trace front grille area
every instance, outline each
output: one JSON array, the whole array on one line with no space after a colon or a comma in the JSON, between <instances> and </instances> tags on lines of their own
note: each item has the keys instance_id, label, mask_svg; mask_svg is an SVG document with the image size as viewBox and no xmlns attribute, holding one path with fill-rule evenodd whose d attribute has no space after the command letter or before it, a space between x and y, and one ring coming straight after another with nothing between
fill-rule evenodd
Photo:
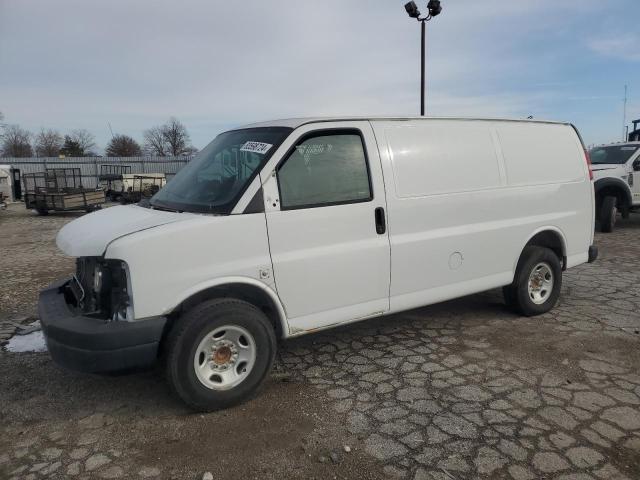
<instances>
[{"instance_id":1,"label":"front grille area","mask_svg":"<svg viewBox=\"0 0 640 480\"><path fill-rule=\"evenodd\" d=\"M73 294L76 299L78 308L85 313L93 313L98 311L98 299L94 291L94 284L96 268L100 259L97 257L79 257L76 262L76 271L75 276L80 288L73 286L73 281L71 288Z\"/></svg>"},{"instance_id":2,"label":"front grille area","mask_svg":"<svg viewBox=\"0 0 640 480\"><path fill-rule=\"evenodd\" d=\"M65 293L68 303L76 307L80 314L108 320L116 318L126 318L130 301L127 283L126 265L121 260L106 259L99 257L81 257L76 259L76 271L73 278L67 285ZM100 276L97 280L96 275Z\"/></svg>"}]
</instances>

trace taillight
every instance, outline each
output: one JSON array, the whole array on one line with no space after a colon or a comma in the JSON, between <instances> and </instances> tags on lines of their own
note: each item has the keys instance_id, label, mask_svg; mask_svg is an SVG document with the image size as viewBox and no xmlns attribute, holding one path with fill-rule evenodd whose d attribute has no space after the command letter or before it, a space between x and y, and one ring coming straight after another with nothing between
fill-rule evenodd
<instances>
[{"instance_id":1,"label":"taillight","mask_svg":"<svg viewBox=\"0 0 640 480\"><path fill-rule=\"evenodd\" d=\"M586 162L588 167L590 181L594 179L593 173L592 166L589 153L587 149L584 150Z\"/></svg>"}]
</instances>

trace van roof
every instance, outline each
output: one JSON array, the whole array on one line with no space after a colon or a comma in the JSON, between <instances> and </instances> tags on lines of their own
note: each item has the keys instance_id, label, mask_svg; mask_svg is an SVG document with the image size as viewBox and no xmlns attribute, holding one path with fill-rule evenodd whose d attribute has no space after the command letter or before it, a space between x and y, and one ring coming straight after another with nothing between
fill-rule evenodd
<instances>
[{"instance_id":1,"label":"van roof","mask_svg":"<svg viewBox=\"0 0 640 480\"><path fill-rule=\"evenodd\" d=\"M457 117L423 117L419 116L407 117L396 117L392 116L386 117L382 116L378 117L354 116L354 117L345 116L343 117L309 117L281 119L254 123L235 128L238 129L265 127L289 127L294 129L306 124L339 121L388 121L392 120L399 121L432 120L451 120L474 121L491 121L508 122L531 123L558 124L570 125L570 122L563 122L529 119L484 118L477 118L471 117L467 118Z\"/></svg>"}]
</instances>

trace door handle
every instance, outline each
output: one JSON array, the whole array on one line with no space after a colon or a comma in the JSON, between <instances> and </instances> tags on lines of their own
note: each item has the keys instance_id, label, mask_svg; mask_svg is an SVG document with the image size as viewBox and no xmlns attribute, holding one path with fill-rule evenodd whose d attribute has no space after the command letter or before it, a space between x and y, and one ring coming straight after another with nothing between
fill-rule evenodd
<instances>
[{"instance_id":1,"label":"door handle","mask_svg":"<svg viewBox=\"0 0 640 480\"><path fill-rule=\"evenodd\" d=\"M379 207L375 209L375 218L376 230L377 234L384 234L386 231L386 225L385 212L383 207Z\"/></svg>"}]
</instances>

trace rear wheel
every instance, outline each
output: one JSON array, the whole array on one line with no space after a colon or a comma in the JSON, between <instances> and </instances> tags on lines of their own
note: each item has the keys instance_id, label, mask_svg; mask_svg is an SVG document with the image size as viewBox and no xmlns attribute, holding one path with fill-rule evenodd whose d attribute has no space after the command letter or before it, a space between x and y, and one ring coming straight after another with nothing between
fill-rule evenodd
<instances>
[{"instance_id":1,"label":"rear wheel","mask_svg":"<svg viewBox=\"0 0 640 480\"><path fill-rule=\"evenodd\" d=\"M601 231L607 233L612 232L615 226L617 214L617 198L613 196L607 196L603 199L600 211L600 221Z\"/></svg>"},{"instance_id":2,"label":"rear wheel","mask_svg":"<svg viewBox=\"0 0 640 480\"><path fill-rule=\"evenodd\" d=\"M519 261L513 283L502 290L507 304L519 313L526 316L533 316L545 313L554 307L559 297L562 283L562 270L559 258L553 251L547 248L535 246L530 246L525 248Z\"/></svg>"},{"instance_id":3,"label":"rear wheel","mask_svg":"<svg viewBox=\"0 0 640 480\"><path fill-rule=\"evenodd\" d=\"M624 206L620 208L621 217L626 220L627 219L629 218L630 214L630 210L629 206Z\"/></svg>"},{"instance_id":4,"label":"rear wheel","mask_svg":"<svg viewBox=\"0 0 640 480\"><path fill-rule=\"evenodd\" d=\"M273 327L263 312L249 303L235 299L226 298L207 301L195 307L178 319L169 336L166 361L167 377L172 388L183 401L195 410L210 411L235 405L252 397L262 384L269 372L274 361L277 344Z\"/></svg>"},{"instance_id":5,"label":"rear wheel","mask_svg":"<svg viewBox=\"0 0 640 480\"><path fill-rule=\"evenodd\" d=\"M35 210L37 214L41 216L45 216L48 215L49 211L47 209L43 208L36 208Z\"/></svg>"}]
</instances>

